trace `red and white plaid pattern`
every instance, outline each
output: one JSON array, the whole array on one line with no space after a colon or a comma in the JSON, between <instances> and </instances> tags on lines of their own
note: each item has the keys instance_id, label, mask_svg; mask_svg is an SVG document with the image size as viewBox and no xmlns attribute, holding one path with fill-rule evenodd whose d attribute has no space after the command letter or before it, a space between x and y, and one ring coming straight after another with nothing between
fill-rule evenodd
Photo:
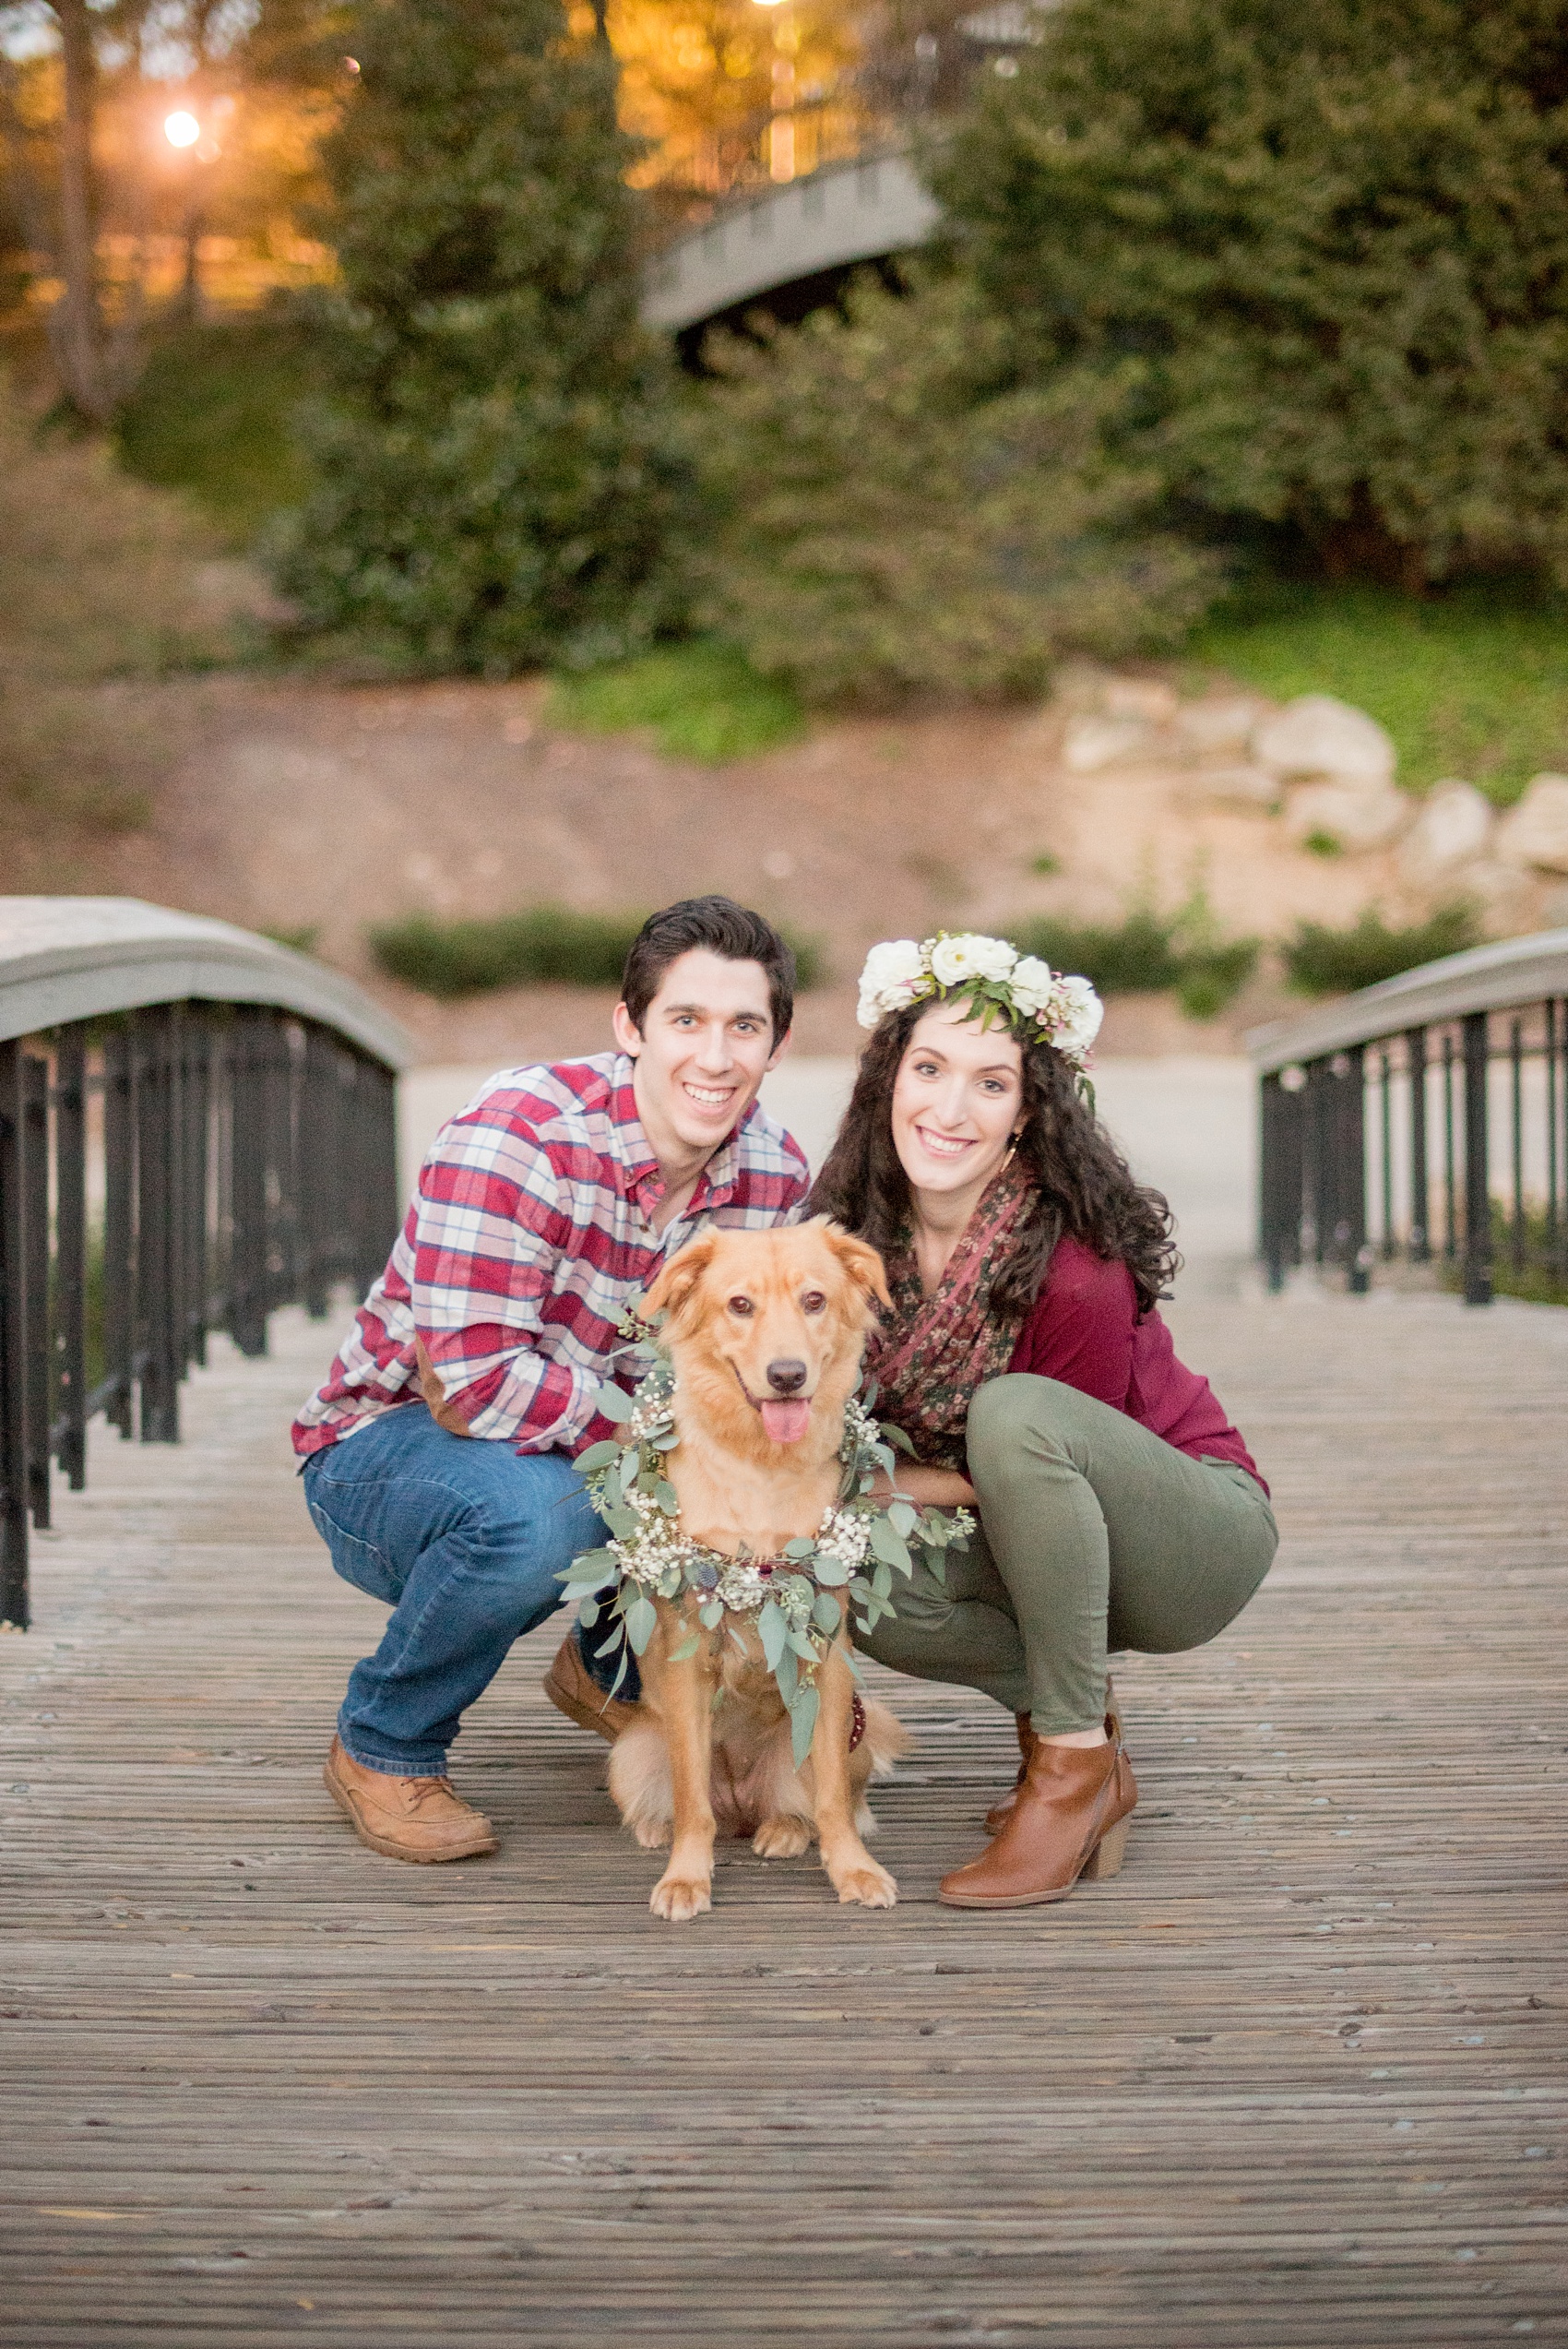
<instances>
[{"instance_id":1,"label":"red and white plaid pattern","mask_svg":"<svg viewBox=\"0 0 1568 2349\"><path fill-rule=\"evenodd\" d=\"M759 1229L783 1222L808 1189L808 1166L799 1145L755 1105L706 1166L689 1205L657 1236L648 1224L664 1188L634 1103L631 1058L611 1054L500 1072L440 1133L423 1164L402 1232L323 1386L303 1410L292 1430L295 1452L307 1456L340 1439L374 1415L417 1394L416 1338L422 1338L446 1395L477 1437L510 1440L518 1452L579 1449L610 1431L590 1400L616 1349L624 1308L701 1223Z\"/></svg>"}]
</instances>

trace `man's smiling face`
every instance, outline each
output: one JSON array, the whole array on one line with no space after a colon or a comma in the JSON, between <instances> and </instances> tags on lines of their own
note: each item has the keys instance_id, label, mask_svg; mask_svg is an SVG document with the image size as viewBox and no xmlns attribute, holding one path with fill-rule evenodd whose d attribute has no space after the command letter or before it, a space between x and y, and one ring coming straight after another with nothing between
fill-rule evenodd
<instances>
[{"instance_id":1,"label":"man's smiling face","mask_svg":"<svg viewBox=\"0 0 1568 2349\"><path fill-rule=\"evenodd\" d=\"M700 1162L715 1151L743 1117L787 1040L773 1038L767 973L756 961L730 960L706 948L693 948L671 962L646 1013L640 1034L624 1003L615 1007L614 1026L617 1042L636 1061L634 1086L638 1113L650 1144L663 1166Z\"/></svg>"}]
</instances>

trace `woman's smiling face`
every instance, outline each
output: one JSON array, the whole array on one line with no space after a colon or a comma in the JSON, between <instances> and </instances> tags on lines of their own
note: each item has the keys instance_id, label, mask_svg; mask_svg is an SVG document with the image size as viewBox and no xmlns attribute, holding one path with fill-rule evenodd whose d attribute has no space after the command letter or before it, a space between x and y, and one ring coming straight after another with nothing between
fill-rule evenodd
<instances>
[{"instance_id":1,"label":"woman's smiling face","mask_svg":"<svg viewBox=\"0 0 1568 2349\"><path fill-rule=\"evenodd\" d=\"M977 1198L1005 1157L1019 1119L1022 1099L1022 1058L1019 1045L1000 1021L983 1031L965 1002L934 1005L916 1024L899 1066L892 1092L891 1127L896 1150L912 1187L918 1192L950 1194L971 1189Z\"/></svg>"}]
</instances>

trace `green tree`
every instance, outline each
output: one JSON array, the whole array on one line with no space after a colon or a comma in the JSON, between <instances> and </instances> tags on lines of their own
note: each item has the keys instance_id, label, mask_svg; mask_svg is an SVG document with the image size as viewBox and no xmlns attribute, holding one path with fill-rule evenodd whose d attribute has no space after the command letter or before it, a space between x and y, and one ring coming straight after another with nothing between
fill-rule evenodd
<instances>
[{"instance_id":1,"label":"green tree","mask_svg":"<svg viewBox=\"0 0 1568 2349\"><path fill-rule=\"evenodd\" d=\"M603 41L572 42L559 0L370 0L353 34L356 86L325 153L342 291L327 322L330 395L307 427L319 483L279 546L279 577L314 626L429 666L505 673L549 657L585 661L620 654L670 619L672 592L665 546L680 504L680 475L665 438L662 357L637 325L638 227L624 175L631 149L615 125L614 66Z\"/></svg>"},{"instance_id":2,"label":"green tree","mask_svg":"<svg viewBox=\"0 0 1568 2349\"><path fill-rule=\"evenodd\" d=\"M817 700L879 706L911 696L996 696L1037 690L1064 651L1118 655L1175 641L1215 593L1218 574L1210 557L1147 522L1158 476L1106 458L1105 429L1124 394L1114 376L1073 369L1039 391L1006 387L1006 336L961 280L932 281L903 299L869 281L857 285L844 305L755 340L712 335L705 353L719 378L702 398L697 452L713 519L698 563L709 624L741 642L756 666Z\"/></svg>"},{"instance_id":3,"label":"green tree","mask_svg":"<svg viewBox=\"0 0 1568 2349\"><path fill-rule=\"evenodd\" d=\"M1143 391L1132 438L1176 493L1218 514L1289 525L1319 546L1329 569L1379 572L1411 586L1469 566L1530 561L1568 578L1568 6L1561 0L1324 0L1289 9L1271 0L1072 0L1014 81L990 81L934 175L962 253L990 301L1015 327L1018 366L1027 381L1070 364L1138 364Z\"/></svg>"}]
</instances>

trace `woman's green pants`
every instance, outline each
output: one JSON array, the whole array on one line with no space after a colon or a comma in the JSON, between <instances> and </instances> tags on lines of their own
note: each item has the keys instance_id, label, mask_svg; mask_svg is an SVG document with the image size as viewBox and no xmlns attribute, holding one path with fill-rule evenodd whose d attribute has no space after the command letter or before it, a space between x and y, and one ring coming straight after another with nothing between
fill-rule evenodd
<instances>
[{"instance_id":1,"label":"woman's green pants","mask_svg":"<svg viewBox=\"0 0 1568 2349\"><path fill-rule=\"evenodd\" d=\"M1205 1644L1234 1618L1265 1579L1278 1542L1273 1512L1258 1483L1236 1464L1188 1457L1124 1414L1063 1383L1027 1374L1007 1374L980 1387L970 1404L966 1442L980 1525L966 1550L947 1551L944 1582L919 1563L911 1583L895 1575L896 1614L857 1642L881 1663L919 1676L975 1686L1047 1735L1098 1726L1104 1715L1107 1650L1171 1652Z\"/></svg>"}]
</instances>

